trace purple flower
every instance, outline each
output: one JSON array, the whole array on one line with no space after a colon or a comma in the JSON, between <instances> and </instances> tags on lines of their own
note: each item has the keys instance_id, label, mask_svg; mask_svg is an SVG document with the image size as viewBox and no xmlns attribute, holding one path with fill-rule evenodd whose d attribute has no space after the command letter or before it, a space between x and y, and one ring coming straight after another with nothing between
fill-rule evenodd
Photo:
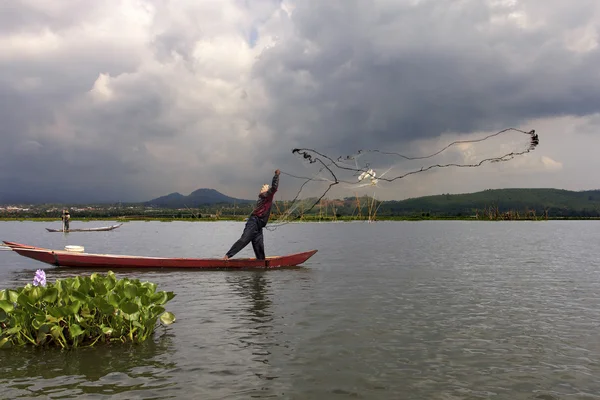
<instances>
[{"instance_id":1,"label":"purple flower","mask_svg":"<svg viewBox=\"0 0 600 400\"><path fill-rule=\"evenodd\" d=\"M36 272L33 282L33 285L36 286L46 286L46 276L44 271L40 269L39 268Z\"/></svg>"}]
</instances>

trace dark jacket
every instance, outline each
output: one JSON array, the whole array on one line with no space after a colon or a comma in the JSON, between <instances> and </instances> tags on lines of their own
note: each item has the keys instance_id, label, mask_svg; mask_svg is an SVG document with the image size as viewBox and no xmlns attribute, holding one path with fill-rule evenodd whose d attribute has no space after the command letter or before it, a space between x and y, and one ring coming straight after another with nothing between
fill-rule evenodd
<instances>
[{"instance_id":1,"label":"dark jacket","mask_svg":"<svg viewBox=\"0 0 600 400\"><path fill-rule=\"evenodd\" d=\"M257 217L261 223L262 227L266 226L269 219L274 196L278 188L279 179L279 175L273 175L272 183L268 191L260 194L255 207L251 215Z\"/></svg>"}]
</instances>

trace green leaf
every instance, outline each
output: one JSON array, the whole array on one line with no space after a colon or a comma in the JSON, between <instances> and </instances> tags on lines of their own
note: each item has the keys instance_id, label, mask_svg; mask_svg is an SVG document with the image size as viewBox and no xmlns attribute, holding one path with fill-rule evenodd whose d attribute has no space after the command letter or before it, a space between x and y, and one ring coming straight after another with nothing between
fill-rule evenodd
<instances>
[{"instance_id":1,"label":"green leaf","mask_svg":"<svg viewBox=\"0 0 600 400\"><path fill-rule=\"evenodd\" d=\"M13 311L14 309L13 303L6 300L0 300L0 309L4 310L7 313L9 313Z\"/></svg>"},{"instance_id":2,"label":"green leaf","mask_svg":"<svg viewBox=\"0 0 600 400\"><path fill-rule=\"evenodd\" d=\"M155 283L149 282L144 282L141 286L146 289L146 293L149 295L155 294L157 286Z\"/></svg>"},{"instance_id":3,"label":"green leaf","mask_svg":"<svg viewBox=\"0 0 600 400\"><path fill-rule=\"evenodd\" d=\"M48 315L47 318L48 320L48 317L53 317L57 319L61 319L65 316L65 312L64 307L47 307L46 312L47 310Z\"/></svg>"},{"instance_id":4,"label":"green leaf","mask_svg":"<svg viewBox=\"0 0 600 400\"><path fill-rule=\"evenodd\" d=\"M138 312L139 308L137 304L130 302L126 302L120 306L121 309L124 313L131 314Z\"/></svg>"},{"instance_id":5,"label":"green leaf","mask_svg":"<svg viewBox=\"0 0 600 400\"><path fill-rule=\"evenodd\" d=\"M174 314L170 312L164 312L160 317L160 321L165 325L169 325L173 323L176 319Z\"/></svg>"},{"instance_id":6,"label":"green leaf","mask_svg":"<svg viewBox=\"0 0 600 400\"><path fill-rule=\"evenodd\" d=\"M94 318L92 317L96 314L91 311L86 303L80 310L80 315L84 318Z\"/></svg>"},{"instance_id":7,"label":"green leaf","mask_svg":"<svg viewBox=\"0 0 600 400\"><path fill-rule=\"evenodd\" d=\"M146 307L152 304L152 302L148 294L141 294L139 297L139 301L142 306Z\"/></svg>"},{"instance_id":8,"label":"green leaf","mask_svg":"<svg viewBox=\"0 0 600 400\"><path fill-rule=\"evenodd\" d=\"M140 323L137 321L132 321L132 325L138 328L143 329L144 329L144 326Z\"/></svg>"},{"instance_id":9,"label":"green leaf","mask_svg":"<svg viewBox=\"0 0 600 400\"><path fill-rule=\"evenodd\" d=\"M0 307L0 322L4 322L8 317L7 313L2 309Z\"/></svg>"},{"instance_id":10,"label":"green leaf","mask_svg":"<svg viewBox=\"0 0 600 400\"><path fill-rule=\"evenodd\" d=\"M96 295L103 296L107 294L107 289L104 283L98 279L93 283L93 288Z\"/></svg>"},{"instance_id":11,"label":"green leaf","mask_svg":"<svg viewBox=\"0 0 600 400\"><path fill-rule=\"evenodd\" d=\"M155 306L151 308L149 316L151 317L149 318L155 319L159 317L159 315L165 312L165 308L161 306Z\"/></svg>"},{"instance_id":12,"label":"green leaf","mask_svg":"<svg viewBox=\"0 0 600 400\"><path fill-rule=\"evenodd\" d=\"M132 299L136 297L137 297L137 288L134 284L128 283L124 286L124 289L125 295L128 299Z\"/></svg>"},{"instance_id":13,"label":"green leaf","mask_svg":"<svg viewBox=\"0 0 600 400\"><path fill-rule=\"evenodd\" d=\"M53 303L57 301L56 300L58 296L58 289L57 289L53 287L47 289L42 297L42 300L49 303Z\"/></svg>"},{"instance_id":14,"label":"green leaf","mask_svg":"<svg viewBox=\"0 0 600 400\"><path fill-rule=\"evenodd\" d=\"M108 335L112 334L114 330L112 327L102 327L102 330L103 334Z\"/></svg>"},{"instance_id":15,"label":"green leaf","mask_svg":"<svg viewBox=\"0 0 600 400\"><path fill-rule=\"evenodd\" d=\"M73 290L78 290L83 280L80 276L78 276L71 280L71 286Z\"/></svg>"},{"instance_id":16,"label":"green leaf","mask_svg":"<svg viewBox=\"0 0 600 400\"><path fill-rule=\"evenodd\" d=\"M38 308L32 305L30 302L29 298L24 293L20 293L19 298L18 296L17 304L21 307L17 307L15 310L21 309L24 313L34 313L38 312Z\"/></svg>"},{"instance_id":17,"label":"green leaf","mask_svg":"<svg viewBox=\"0 0 600 400\"><path fill-rule=\"evenodd\" d=\"M21 330L21 327L19 326L15 326L5 330L5 332L6 334L11 335L17 333Z\"/></svg>"},{"instance_id":18,"label":"green leaf","mask_svg":"<svg viewBox=\"0 0 600 400\"><path fill-rule=\"evenodd\" d=\"M79 276L79 280L79 284L77 287L73 286L73 292L77 291L78 292L86 296L90 294L91 282L89 279L90 278Z\"/></svg>"},{"instance_id":19,"label":"green leaf","mask_svg":"<svg viewBox=\"0 0 600 400\"><path fill-rule=\"evenodd\" d=\"M8 294L8 300L13 303L16 303L18 298L19 294L17 291L11 290L7 290Z\"/></svg>"},{"instance_id":20,"label":"green leaf","mask_svg":"<svg viewBox=\"0 0 600 400\"><path fill-rule=\"evenodd\" d=\"M36 336L37 343L40 345L42 345L45 343L47 335L47 332L38 331L37 335Z\"/></svg>"},{"instance_id":21,"label":"green leaf","mask_svg":"<svg viewBox=\"0 0 600 400\"><path fill-rule=\"evenodd\" d=\"M33 287L29 295L29 297L32 303L36 303L40 298L41 300L44 290L42 287L36 286L37 287Z\"/></svg>"},{"instance_id":22,"label":"green leaf","mask_svg":"<svg viewBox=\"0 0 600 400\"><path fill-rule=\"evenodd\" d=\"M113 271L108 271L105 281L105 285L108 290L113 290L117 282L117 279Z\"/></svg>"},{"instance_id":23,"label":"green leaf","mask_svg":"<svg viewBox=\"0 0 600 400\"><path fill-rule=\"evenodd\" d=\"M68 284L64 281L57 279L54 284L54 289L55 287L58 291L58 298L64 302L68 301L69 299L70 288Z\"/></svg>"},{"instance_id":24,"label":"green leaf","mask_svg":"<svg viewBox=\"0 0 600 400\"><path fill-rule=\"evenodd\" d=\"M88 298L88 296L82 292L78 290L74 290L71 294L70 297L71 301L75 301L86 302Z\"/></svg>"},{"instance_id":25,"label":"green leaf","mask_svg":"<svg viewBox=\"0 0 600 400\"><path fill-rule=\"evenodd\" d=\"M54 339L58 339L62 337L62 327L58 325L51 326L50 333Z\"/></svg>"},{"instance_id":26,"label":"green leaf","mask_svg":"<svg viewBox=\"0 0 600 400\"><path fill-rule=\"evenodd\" d=\"M118 308L120 301L120 297L115 293L109 293L107 297L107 301L108 303L116 308Z\"/></svg>"},{"instance_id":27,"label":"green leaf","mask_svg":"<svg viewBox=\"0 0 600 400\"><path fill-rule=\"evenodd\" d=\"M102 313L107 314L111 314L113 313L115 308L108 303L105 299L98 297L92 299L94 304Z\"/></svg>"},{"instance_id":28,"label":"green leaf","mask_svg":"<svg viewBox=\"0 0 600 400\"><path fill-rule=\"evenodd\" d=\"M68 311L70 316L78 313L81 306L81 302L77 300L65 307Z\"/></svg>"},{"instance_id":29,"label":"green leaf","mask_svg":"<svg viewBox=\"0 0 600 400\"><path fill-rule=\"evenodd\" d=\"M71 324L69 327L70 336L74 338L81 335L85 332L81 327L80 325L76 324Z\"/></svg>"},{"instance_id":30,"label":"green leaf","mask_svg":"<svg viewBox=\"0 0 600 400\"><path fill-rule=\"evenodd\" d=\"M0 348L6 347L10 347L11 345L11 344L8 337L4 337L6 338L0 339Z\"/></svg>"},{"instance_id":31,"label":"green leaf","mask_svg":"<svg viewBox=\"0 0 600 400\"><path fill-rule=\"evenodd\" d=\"M21 292L18 297L17 299L17 303L22 306L25 307L30 305L30 300L26 293Z\"/></svg>"},{"instance_id":32,"label":"green leaf","mask_svg":"<svg viewBox=\"0 0 600 400\"><path fill-rule=\"evenodd\" d=\"M39 329L46 321L46 316L43 314L39 314L35 316L35 317L31 322L33 328L35 329Z\"/></svg>"},{"instance_id":33,"label":"green leaf","mask_svg":"<svg viewBox=\"0 0 600 400\"><path fill-rule=\"evenodd\" d=\"M168 300L168 296L166 292L162 291L157 293L156 293L150 297L151 301L156 304L159 305L165 304Z\"/></svg>"}]
</instances>

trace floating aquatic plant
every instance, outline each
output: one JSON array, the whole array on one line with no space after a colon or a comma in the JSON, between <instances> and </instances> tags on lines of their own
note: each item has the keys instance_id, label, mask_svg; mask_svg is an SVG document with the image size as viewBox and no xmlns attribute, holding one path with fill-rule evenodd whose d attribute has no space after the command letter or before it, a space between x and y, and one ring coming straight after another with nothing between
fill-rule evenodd
<instances>
[{"instance_id":1,"label":"floating aquatic plant","mask_svg":"<svg viewBox=\"0 0 600 400\"><path fill-rule=\"evenodd\" d=\"M166 312L163 306L175 296L174 292L156 291L157 284L127 278L117 279L111 270L105 275L94 273L87 277L80 276L66 279L57 279L55 283L47 284L44 270L37 270L33 283L15 290L7 289L0 291L0 347L31 344L37 346L53 345L65 348L84 346L92 346L97 343L124 342L140 343L153 335L158 318L164 326L175 322L175 317L171 312Z\"/></svg>"}]
</instances>

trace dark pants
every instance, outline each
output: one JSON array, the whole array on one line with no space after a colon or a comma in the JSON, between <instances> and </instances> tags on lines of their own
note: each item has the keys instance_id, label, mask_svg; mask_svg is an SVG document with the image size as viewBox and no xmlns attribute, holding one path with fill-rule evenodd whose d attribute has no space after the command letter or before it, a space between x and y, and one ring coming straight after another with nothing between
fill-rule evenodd
<instances>
[{"instance_id":1,"label":"dark pants","mask_svg":"<svg viewBox=\"0 0 600 400\"><path fill-rule=\"evenodd\" d=\"M230 250L226 253L227 257L231 258L251 242L252 244L256 259L265 260L265 255L263 237L262 224L258 218L254 216L251 216L246 223L243 233L239 240L234 243Z\"/></svg>"}]
</instances>

